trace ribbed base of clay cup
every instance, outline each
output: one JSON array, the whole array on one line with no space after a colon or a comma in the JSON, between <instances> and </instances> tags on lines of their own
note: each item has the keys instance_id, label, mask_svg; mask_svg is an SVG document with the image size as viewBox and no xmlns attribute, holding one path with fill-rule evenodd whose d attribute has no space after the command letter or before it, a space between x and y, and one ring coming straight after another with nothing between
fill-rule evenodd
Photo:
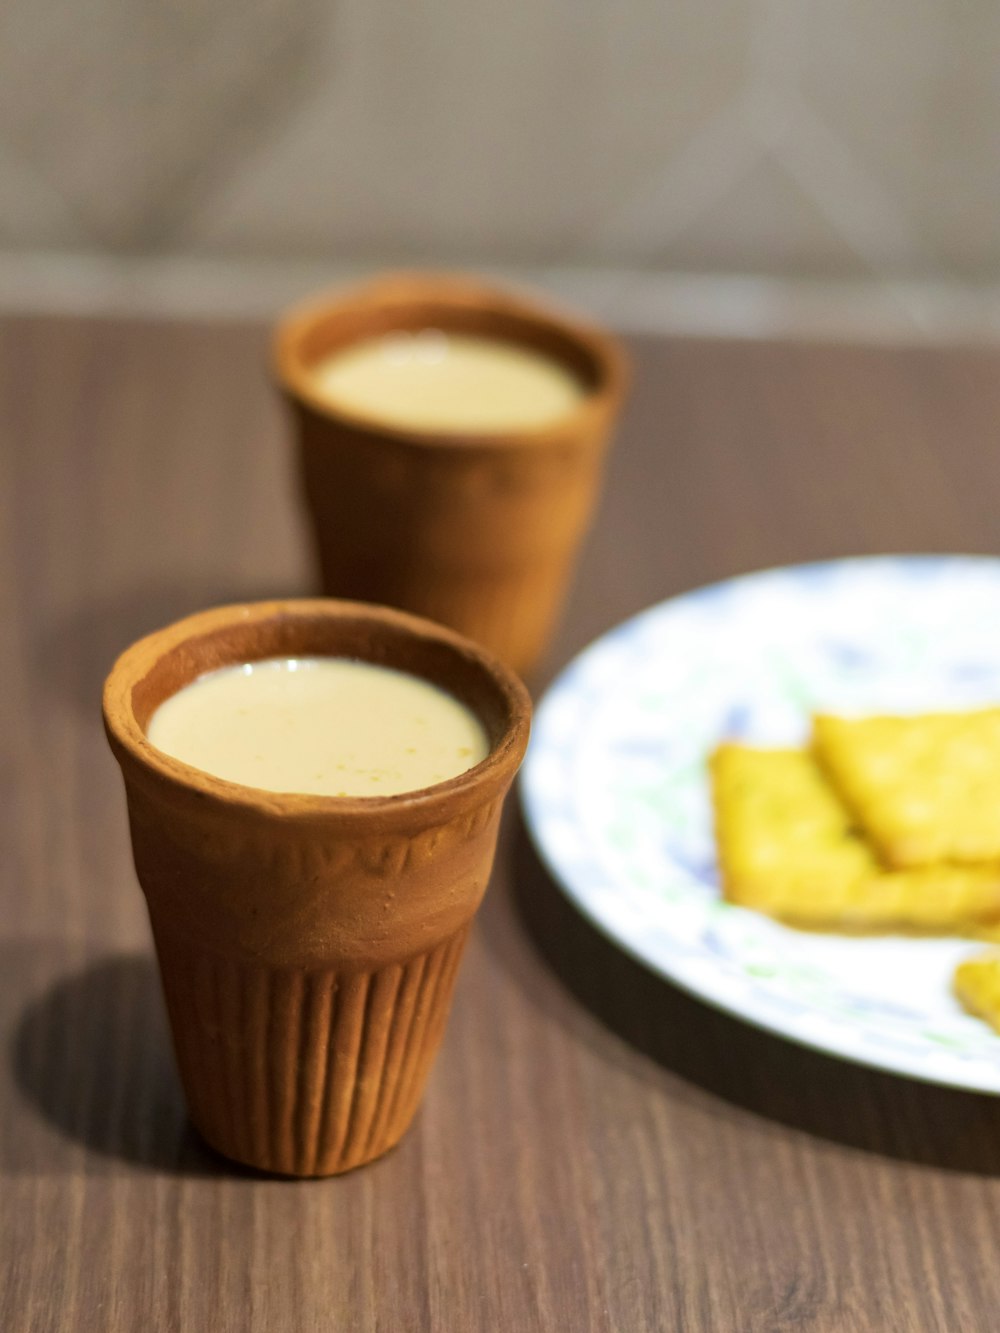
<instances>
[{"instance_id":1,"label":"ribbed base of clay cup","mask_svg":"<svg viewBox=\"0 0 1000 1333\"><path fill-rule=\"evenodd\" d=\"M318 599L244 604L201 612L140 640L120 657L105 684L105 729L124 776L135 869L148 906L181 1078L195 1124L212 1147L229 1157L265 1171L296 1176L328 1175L359 1166L392 1148L412 1119L443 1033L463 944L490 879L504 799L527 747L531 710L528 692L509 668L482 648L439 624L380 606ZM382 797L339 797L257 789L215 777L157 749L147 738L148 721L161 704L207 671L261 659L337 656L408 672L450 693L480 720L490 747L484 759L464 772L421 789Z\"/></svg>"},{"instance_id":2,"label":"ribbed base of clay cup","mask_svg":"<svg viewBox=\"0 0 1000 1333\"><path fill-rule=\"evenodd\" d=\"M468 926L419 957L371 971L277 970L248 961L215 956L153 927L177 1061L192 1120L209 1145L224 1156L266 1172L297 1177L326 1176L344 1172L380 1157L398 1143L414 1117L444 1032L458 968L468 933Z\"/></svg>"}]
</instances>

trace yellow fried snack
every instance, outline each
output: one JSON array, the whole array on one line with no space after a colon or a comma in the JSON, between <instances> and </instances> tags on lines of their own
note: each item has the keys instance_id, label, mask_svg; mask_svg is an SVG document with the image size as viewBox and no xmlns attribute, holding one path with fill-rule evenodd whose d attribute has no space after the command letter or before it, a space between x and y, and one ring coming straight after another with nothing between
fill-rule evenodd
<instances>
[{"instance_id":1,"label":"yellow fried snack","mask_svg":"<svg viewBox=\"0 0 1000 1333\"><path fill-rule=\"evenodd\" d=\"M954 974L953 985L956 996L967 1011L983 1019L1000 1032L1000 952L995 950L974 956L959 964Z\"/></svg>"},{"instance_id":2,"label":"yellow fried snack","mask_svg":"<svg viewBox=\"0 0 1000 1333\"><path fill-rule=\"evenodd\" d=\"M821 716L814 718L813 747L821 766L886 865L900 869L951 862L959 866L1000 861L1000 707L961 713L944 713L915 716L880 716L855 719Z\"/></svg>"},{"instance_id":3,"label":"yellow fried snack","mask_svg":"<svg viewBox=\"0 0 1000 1333\"><path fill-rule=\"evenodd\" d=\"M944 866L910 871L886 871L854 828L851 817L809 752L790 749L760 749L729 743L718 747L710 761L720 873L724 895L731 902L760 910L797 925L859 931L900 929L951 934L973 932L1000 919L1000 867L967 868Z\"/></svg>"}]
</instances>

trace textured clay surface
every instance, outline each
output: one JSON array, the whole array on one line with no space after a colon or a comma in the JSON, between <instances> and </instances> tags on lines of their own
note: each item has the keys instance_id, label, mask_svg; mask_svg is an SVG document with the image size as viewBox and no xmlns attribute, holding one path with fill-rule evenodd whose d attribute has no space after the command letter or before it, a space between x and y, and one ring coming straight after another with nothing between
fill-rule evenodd
<instances>
[{"instance_id":1,"label":"textured clay surface","mask_svg":"<svg viewBox=\"0 0 1000 1333\"><path fill-rule=\"evenodd\" d=\"M604 456L626 386L625 353L613 338L577 321L465 278L403 274L384 278L354 292L292 313L279 326L276 342L277 376L291 408L304 494L326 593L399 606L449 625L485 645L519 671L529 671L543 652L563 601L579 543L588 528L600 486ZM334 410L314 389L309 368L338 347L387 331L430 327L515 341L568 365L587 390L578 408L551 426L536 430L489 434L407 431Z\"/></svg>"},{"instance_id":2,"label":"textured clay surface","mask_svg":"<svg viewBox=\"0 0 1000 1333\"><path fill-rule=\"evenodd\" d=\"M135 865L149 908L179 1065L193 1119L213 1146L231 1157L274 1172L311 1176L343 1170L382 1154L398 1140L414 1112L442 1033L462 946L490 875L502 803L526 748L531 704L521 683L501 663L450 631L396 611L316 599L230 607L195 615L141 641L120 657L105 685L105 727L125 780ZM207 670L256 658L307 653L358 657L423 675L470 705L486 727L493 748L482 764L438 786L387 798L330 798L259 791L217 779L155 750L142 728L159 702Z\"/></svg>"}]
</instances>

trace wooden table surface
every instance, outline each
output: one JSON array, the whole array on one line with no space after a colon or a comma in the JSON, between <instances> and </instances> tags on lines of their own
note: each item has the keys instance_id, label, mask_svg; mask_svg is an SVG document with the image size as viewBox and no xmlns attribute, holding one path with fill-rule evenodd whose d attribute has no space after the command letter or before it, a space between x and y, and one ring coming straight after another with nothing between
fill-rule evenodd
<instances>
[{"instance_id":1,"label":"wooden table surface","mask_svg":"<svg viewBox=\"0 0 1000 1333\"><path fill-rule=\"evenodd\" d=\"M284 426L265 378L265 333L255 326L36 319L7 321L0 338L0 850L0 1329L220 1332L323 1330L500 1332L676 1330L994 1330L1000 1322L1000 1102L875 1073L791 1046L705 1008L631 962L579 918L536 860L511 803L491 889L465 959L446 1041L415 1127L387 1159L343 1178L301 1184L253 1176L212 1155L189 1128L174 1072L142 901L131 867L122 790L98 720L100 682L115 653L141 633L208 603L309 590L312 583L288 472ZM1000 355L980 350L889 349L650 340L637 344L637 384L550 670L627 614L690 586L764 565L851 553L920 549L1000 552Z\"/></svg>"}]
</instances>

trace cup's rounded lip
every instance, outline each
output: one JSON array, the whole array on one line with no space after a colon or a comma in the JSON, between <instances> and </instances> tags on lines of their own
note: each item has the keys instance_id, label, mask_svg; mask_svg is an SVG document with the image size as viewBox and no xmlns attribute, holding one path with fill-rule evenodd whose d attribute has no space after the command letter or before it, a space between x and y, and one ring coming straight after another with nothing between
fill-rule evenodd
<instances>
[{"instance_id":1,"label":"cup's rounded lip","mask_svg":"<svg viewBox=\"0 0 1000 1333\"><path fill-rule=\"evenodd\" d=\"M512 778L526 750L532 712L531 698L520 678L497 657L460 634L427 619L376 604L324 598L301 598L225 605L194 613L137 640L117 658L104 684L103 715L108 740L117 757L127 756L147 775L176 790L270 817L322 818L324 822L354 824L406 813L432 818L439 810L443 819L456 795L477 787L488 788ZM231 625L244 626L292 617L363 621L393 628L409 636L436 641L480 667L491 678L507 708L510 720L503 734L480 763L450 779L427 787L383 797L340 797L266 790L220 778L163 752L150 742L134 714L132 690L170 652Z\"/></svg>"},{"instance_id":2,"label":"cup's rounded lip","mask_svg":"<svg viewBox=\"0 0 1000 1333\"><path fill-rule=\"evenodd\" d=\"M280 390L322 416L344 423L357 432L426 447L519 445L574 438L593 416L619 404L624 397L630 377L628 356L619 340L591 323L540 301L467 274L402 270L383 273L364 284L312 295L286 310L275 326L272 343L272 367ZM458 311L480 310L509 316L551 331L580 348L599 370L599 382L585 393L579 404L549 423L534 427L519 427L486 431L408 427L336 406L317 391L301 352L302 341L315 327L333 316L391 304L401 309L429 302Z\"/></svg>"}]
</instances>

